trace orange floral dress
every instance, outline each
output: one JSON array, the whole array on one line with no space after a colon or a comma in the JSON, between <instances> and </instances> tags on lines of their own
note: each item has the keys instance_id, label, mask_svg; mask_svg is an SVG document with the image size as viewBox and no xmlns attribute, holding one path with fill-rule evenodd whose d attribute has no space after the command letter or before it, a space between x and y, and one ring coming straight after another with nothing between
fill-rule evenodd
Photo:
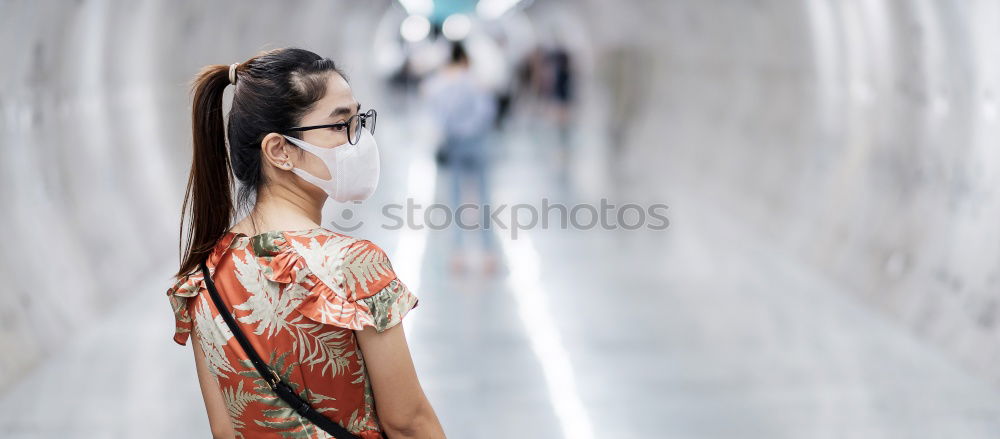
<instances>
[{"instance_id":1,"label":"orange floral dress","mask_svg":"<svg viewBox=\"0 0 1000 439\"><path fill-rule=\"evenodd\" d=\"M373 439L382 437L368 374L354 331L370 326L381 332L401 322L404 315L418 304L418 298L397 278L385 253L374 243L319 228L296 231L275 231L252 236L228 231L218 242L205 263L219 292L244 334L267 364L317 410L362 438ZM177 323L173 340L183 346L193 331L203 350L208 368L217 380L238 438L328 438L332 437L302 417L271 391L249 360L212 301L200 270L177 279L167 293Z\"/></svg>"}]
</instances>

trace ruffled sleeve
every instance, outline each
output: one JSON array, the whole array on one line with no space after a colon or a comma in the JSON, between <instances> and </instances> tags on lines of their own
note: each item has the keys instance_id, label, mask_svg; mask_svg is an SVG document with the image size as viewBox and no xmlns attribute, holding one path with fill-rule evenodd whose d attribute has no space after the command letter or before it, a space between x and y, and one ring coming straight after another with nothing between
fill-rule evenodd
<instances>
[{"instance_id":1,"label":"ruffled sleeve","mask_svg":"<svg viewBox=\"0 0 1000 439\"><path fill-rule=\"evenodd\" d=\"M377 332L382 332L401 322L403 318L409 310L417 306L418 298L398 279L393 279L383 288L377 292L360 300L368 309Z\"/></svg>"},{"instance_id":2,"label":"ruffled sleeve","mask_svg":"<svg viewBox=\"0 0 1000 439\"><path fill-rule=\"evenodd\" d=\"M185 345L190 336L193 327L193 323L189 307L190 298L197 296L205 288L204 275L200 269L195 269L192 273L176 278L172 287L168 288L166 292L174 315L175 323L175 329L173 340L180 345ZM210 275L214 275L216 266L224 252L233 244L234 238L233 234L228 234L217 242L212 252L206 260L206 265Z\"/></svg>"},{"instance_id":3,"label":"ruffled sleeve","mask_svg":"<svg viewBox=\"0 0 1000 439\"><path fill-rule=\"evenodd\" d=\"M293 271L297 264L293 260L275 264L283 270L276 270L273 279L291 280L296 277L304 278L303 286L309 289L298 308L302 315L316 322L356 330L371 326L378 332L382 332L401 322L406 313L417 306L419 300L397 277L385 252L371 241L359 240L343 235L330 233L329 235L311 237L307 240L290 239L291 245L303 265L308 268L308 274L280 274L289 270Z\"/></svg>"},{"instance_id":4,"label":"ruffled sleeve","mask_svg":"<svg viewBox=\"0 0 1000 439\"><path fill-rule=\"evenodd\" d=\"M189 298L197 296L199 292L204 284L204 278L203 274L200 270L196 270L195 272L177 279L175 284L166 291L172 308L175 320L175 329L173 340L178 344L185 345L191 333L193 324L188 305Z\"/></svg>"}]
</instances>

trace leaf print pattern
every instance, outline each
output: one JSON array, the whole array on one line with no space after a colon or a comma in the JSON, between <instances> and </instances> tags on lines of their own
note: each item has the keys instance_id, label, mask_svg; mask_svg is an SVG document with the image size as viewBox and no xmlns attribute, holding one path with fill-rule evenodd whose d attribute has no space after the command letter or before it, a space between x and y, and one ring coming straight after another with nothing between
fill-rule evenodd
<instances>
[{"instance_id":1,"label":"leaf print pattern","mask_svg":"<svg viewBox=\"0 0 1000 439\"><path fill-rule=\"evenodd\" d=\"M236 437L244 437L240 431L245 427L245 423L242 419L243 414L247 407L250 403L258 400L260 396L256 394L243 391L244 381L240 381L236 388L228 387L222 389L222 396L234 426L234 428L237 432Z\"/></svg>"},{"instance_id":2,"label":"leaf print pattern","mask_svg":"<svg viewBox=\"0 0 1000 439\"><path fill-rule=\"evenodd\" d=\"M374 318L374 325L376 329L380 333L399 322L406 311L413 307L416 299L406 288L402 283L394 278L385 288L376 294L362 300L369 308Z\"/></svg>"},{"instance_id":3,"label":"leaf print pattern","mask_svg":"<svg viewBox=\"0 0 1000 439\"><path fill-rule=\"evenodd\" d=\"M283 380L322 413L363 439L382 439L382 430L375 408L374 398L365 363L354 332L370 326L381 332L399 323L407 312L418 305L417 297L396 277L386 254L371 241L361 240L320 228L299 231L269 232L251 237L240 233L226 233L205 262L220 294L253 346ZM184 346L191 331L196 332L207 358L206 363L217 380L238 438L327 438L331 437L300 416L271 391L237 343L210 298L199 271L177 279L167 291L175 318L174 341Z\"/></svg>"},{"instance_id":4,"label":"leaf print pattern","mask_svg":"<svg viewBox=\"0 0 1000 439\"><path fill-rule=\"evenodd\" d=\"M206 296L200 296L201 305L195 313L195 327L198 332L198 341L205 355L209 369L215 377L226 377L225 372L236 372L226 357L224 347L233 336L232 332L225 322L221 315L212 316L207 304Z\"/></svg>"},{"instance_id":5,"label":"leaf print pattern","mask_svg":"<svg viewBox=\"0 0 1000 439\"><path fill-rule=\"evenodd\" d=\"M273 336L275 332L283 329L287 323L286 319L304 295L294 294L279 295L279 285L266 279L263 274L260 266L253 255L247 254L245 259L234 256L236 276L246 291L250 293L250 298L244 303L233 306L238 310L251 311L249 315L238 318L243 323L259 323L253 333L260 335L268 331L267 337Z\"/></svg>"},{"instance_id":6,"label":"leaf print pattern","mask_svg":"<svg viewBox=\"0 0 1000 439\"><path fill-rule=\"evenodd\" d=\"M370 292L368 287L378 279L393 271L385 253L372 246L356 245L350 248L343 257L344 261L344 275L349 289L359 288L367 296Z\"/></svg>"},{"instance_id":7,"label":"leaf print pattern","mask_svg":"<svg viewBox=\"0 0 1000 439\"><path fill-rule=\"evenodd\" d=\"M343 280L342 267L343 258L349 246L357 240L345 236L328 239L321 244L317 239L311 239L304 244L293 241L292 245L296 252L301 255L312 272L321 279L330 279L335 281L327 285L336 290L341 290Z\"/></svg>"},{"instance_id":8,"label":"leaf print pattern","mask_svg":"<svg viewBox=\"0 0 1000 439\"><path fill-rule=\"evenodd\" d=\"M350 356L354 355L354 351L350 349L350 340L346 337L349 333L342 331L329 331L329 328L322 324L306 322L300 316L291 322L295 330L292 350L299 352L299 362L311 368L318 364L323 366L319 372L319 376L325 376L327 370L332 369L333 376L341 374L348 365Z\"/></svg>"}]
</instances>

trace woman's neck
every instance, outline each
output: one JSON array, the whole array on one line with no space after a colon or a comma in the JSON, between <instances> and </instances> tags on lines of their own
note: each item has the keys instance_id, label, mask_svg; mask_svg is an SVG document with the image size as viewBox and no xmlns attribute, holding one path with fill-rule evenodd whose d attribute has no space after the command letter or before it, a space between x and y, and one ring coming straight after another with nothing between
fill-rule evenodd
<instances>
[{"instance_id":1,"label":"woman's neck","mask_svg":"<svg viewBox=\"0 0 1000 439\"><path fill-rule=\"evenodd\" d=\"M275 230L298 230L319 227L321 220L322 204L323 200L318 201L304 198L298 194L284 192L279 189L274 191L262 190L259 194L253 210L245 217L232 227L231 231L252 235Z\"/></svg>"}]
</instances>

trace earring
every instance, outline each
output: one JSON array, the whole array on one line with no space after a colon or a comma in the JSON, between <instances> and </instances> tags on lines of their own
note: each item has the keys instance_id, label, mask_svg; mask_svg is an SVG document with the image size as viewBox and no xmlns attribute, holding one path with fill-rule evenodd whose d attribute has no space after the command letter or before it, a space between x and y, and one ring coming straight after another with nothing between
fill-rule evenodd
<instances>
[{"instance_id":1,"label":"earring","mask_svg":"<svg viewBox=\"0 0 1000 439\"><path fill-rule=\"evenodd\" d=\"M283 164L283 168L288 169L289 169L293 166L291 164L286 162L286 163Z\"/></svg>"}]
</instances>

